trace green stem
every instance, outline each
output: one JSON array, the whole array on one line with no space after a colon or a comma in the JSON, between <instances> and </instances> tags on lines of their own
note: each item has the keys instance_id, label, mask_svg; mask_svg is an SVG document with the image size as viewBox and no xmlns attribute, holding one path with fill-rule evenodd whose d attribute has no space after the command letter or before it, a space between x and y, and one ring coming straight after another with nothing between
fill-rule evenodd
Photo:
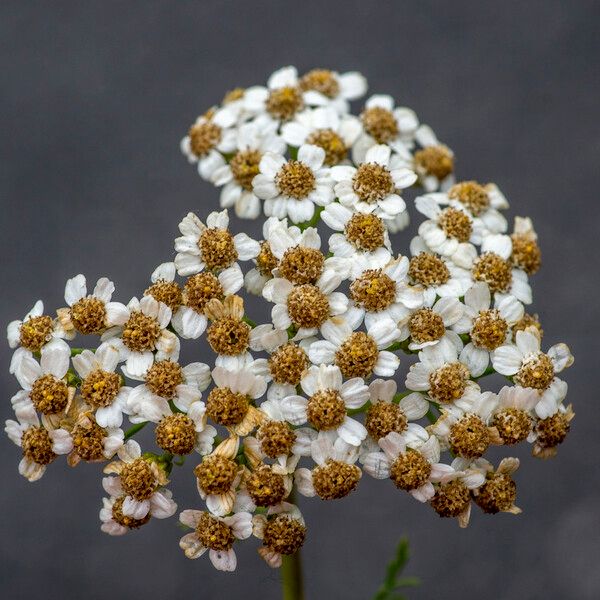
<instances>
[{"instance_id":1,"label":"green stem","mask_svg":"<svg viewBox=\"0 0 600 600\"><path fill-rule=\"evenodd\" d=\"M282 596L283 600L304 600L304 591L300 549L294 555L284 555L282 559L282 565L280 570L282 581ZM294 505L296 501L294 489L286 500Z\"/></svg>"},{"instance_id":2,"label":"green stem","mask_svg":"<svg viewBox=\"0 0 600 600\"><path fill-rule=\"evenodd\" d=\"M143 422L134 425L125 432L124 436L124 440L127 440L133 436L147 425L148 422Z\"/></svg>"}]
</instances>

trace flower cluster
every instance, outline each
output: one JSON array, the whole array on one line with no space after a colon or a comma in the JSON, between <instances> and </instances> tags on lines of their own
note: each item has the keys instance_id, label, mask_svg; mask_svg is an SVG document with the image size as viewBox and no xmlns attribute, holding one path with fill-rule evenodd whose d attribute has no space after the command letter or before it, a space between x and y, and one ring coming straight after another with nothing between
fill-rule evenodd
<instances>
[{"instance_id":1,"label":"flower cluster","mask_svg":"<svg viewBox=\"0 0 600 600\"><path fill-rule=\"evenodd\" d=\"M350 114L350 103L365 95L368 85L362 75L317 69L300 76L292 66L271 74L267 85L235 90L196 120L180 147L202 177L221 189L221 212L213 212L204 220L191 212L180 222L174 261L158 265L142 295L125 304L112 301L114 283L103 277L89 294L83 274L70 279L65 286L65 306L51 316L39 301L23 319L8 325L8 342L15 351L10 367L22 389L11 398L16 420L6 421L6 433L23 450L18 472L34 482L61 453L72 467L83 461L104 463L102 530L117 536L178 511L168 484L173 468L191 462L199 496L197 508L182 510L179 521L190 530L179 543L189 559L207 553L215 568L228 571L236 568L235 544L252 536L261 540L259 553L272 568L303 545L307 527L294 499L295 492L325 500L341 499L356 489L364 473L376 479L390 479L395 487L466 527L473 503L486 513L515 512L517 458L505 458L495 467L486 457L491 447L530 443L534 457L553 457L569 430L574 411L564 403L568 387L559 374L574 361L566 344L545 345L539 318L528 310L533 300L529 280L540 267L541 255L531 220L517 217L511 234L504 214L509 204L497 185L454 179L454 155L412 111L384 95L369 96L358 116ZM391 238L409 224L404 190L417 189L414 206L423 219L406 255L393 252ZM261 241L230 232L229 207L242 219L266 215ZM245 314L243 292L259 296L270 305L270 322L258 324ZM213 352L212 364L180 362L180 345L191 339ZM157 449L143 452L134 435L151 423ZM96 349L69 346L75 336L100 335ZM483 389L484 378L505 379L495 389Z\"/></svg>"}]
</instances>

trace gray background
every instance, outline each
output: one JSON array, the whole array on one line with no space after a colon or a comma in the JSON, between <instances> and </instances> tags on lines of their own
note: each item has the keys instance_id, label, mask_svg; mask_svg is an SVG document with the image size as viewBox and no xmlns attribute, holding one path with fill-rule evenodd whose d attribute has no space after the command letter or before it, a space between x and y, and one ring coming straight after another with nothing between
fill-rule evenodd
<instances>
[{"instance_id":1,"label":"gray background","mask_svg":"<svg viewBox=\"0 0 600 600\"><path fill-rule=\"evenodd\" d=\"M577 358L567 377L577 416L570 438L554 462L535 461L522 452L523 466L518 475L520 516L484 517L478 510L466 532L386 484L365 480L357 492L343 502L302 501L311 532L304 551L309 598L370 598L400 535L410 536L413 555L408 572L425 580L410 598L600 598L597 441L598 430L597 291L599 54L599 2L412 2L23 2L3 2L0 10L1 138L0 322L20 317L39 296L51 307L60 306L65 278L83 271L91 281L104 274L115 280L121 301L143 290L152 267L171 256L177 222L191 208L204 215L217 206L217 192L202 182L178 152L178 141L194 118L234 86L263 82L276 67L294 62L302 71L317 66L364 71L373 92L388 92L419 113L457 153L462 177L497 181L513 205L512 214L531 214L541 238L545 267L534 281L535 308L543 320L546 344L567 340ZM279 598L278 576L259 561L253 542L238 546L239 567L235 576L215 572L206 559L187 561L176 545L180 533L173 521L155 522L133 535L114 539L99 533L100 468L84 464L71 473L59 460L37 484L29 484L17 475L18 449L0 435L3 471L0 492L0 595L4 598L176 598L185 594L200 598ZM2 419L10 417L9 399L18 387L7 373L10 352L1 344ZM190 472L174 473L174 486L181 508L197 505Z\"/></svg>"}]
</instances>

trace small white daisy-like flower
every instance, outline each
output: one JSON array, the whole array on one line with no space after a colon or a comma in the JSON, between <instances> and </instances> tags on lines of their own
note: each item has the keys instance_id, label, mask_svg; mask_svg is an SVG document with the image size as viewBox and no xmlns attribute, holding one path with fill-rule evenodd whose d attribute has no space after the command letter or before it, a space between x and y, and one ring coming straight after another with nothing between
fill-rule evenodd
<instances>
[{"instance_id":1,"label":"small white daisy-like flower","mask_svg":"<svg viewBox=\"0 0 600 600\"><path fill-rule=\"evenodd\" d=\"M516 485L511 477L519 467L520 461L516 458L509 457L502 460L496 470L490 462L483 458L477 459L466 468L473 470L482 470L485 474L485 482L473 490L473 501L487 514L495 514L501 512L505 512L516 515L522 512L514 503L516 499ZM462 466L457 460L456 467Z\"/></svg>"},{"instance_id":2,"label":"small white daisy-like flower","mask_svg":"<svg viewBox=\"0 0 600 600\"><path fill-rule=\"evenodd\" d=\"M19 473L31 482L36 481L41 478L49 464L54 461L57 455L68 454L72 448L72 442L68 432L64 429L46 429L41 424L34 409L18 411L18 421L10 420L5 421L5 431L10 439L22 449L23 455L18 467Z\"/></svg>"},{"instance_id":3,"label":"small white daisy-like flower","mask_svg":"<svg viewBox=\"0 0 600 600\"><path fill-rule=\"evenodd\" d=\"M303 391L308 397L293 395L282 400L281 407L286 420L293 425L301 425L308 422L316 429L320 431L336 431L342 440L351 445L358 446L367 437L367 430L362 424L347 415L347 410L359 408L369 400L369 390L363 379L359 377L354 377L344 382L340 368L334 365L311 366L307 373L302 379L300 384Z\"/></svg>"},{"instance_id":4,"label":"small white daisy-like flower","mask_svg":"<svg viewBox=\"0 0 600 600\"><path fill-rule=\"evenodd\" d=\"M271 568L279 568L282 563L282 556L295 554L303 544L306 536L306 527L304 519L298 507L285 501L275 506L267 508L266 514L257 514L253 516L253 535L263 541L263 546L257 550L259 554Z\"/></svg>"},{"instance_id":5,"label":"small white daisy-like flower","mask_svg":"<svg viewBox=\"0 0 600 600\"><path fill-rule=\"evenodd\" d=\"M532 429L534 413L534 409L540 401L540 397L535 389L516 386L503 386L497 396L492 414L491 423L496 429L504 445L514 445L527 439Z\"/></svg>"},{"instance_id":6,"label":"small white daisy-like flower","mask_svg":"<svg viewBox=\"0 0 600 600\"><path fill-rule=\"evenodd\" d=\"M308 347L308 356L314 365L327 364L334 364L340 368L342 374L345 378L358 377L367 379L374 375L386 377L393 377L400 363L400 359L393 353L385 350L392 344L400 339L400 331L396 325L391 319L383 318L374 323L367 333L353 330L352 326L342 317L325 323L321 329L324 339L315 341Z\"/></svg>"},{"instance_id":7,"label":"small white daisy-like flower","mask_svg":"<svg viewBox=\"0 0 600 600\"><path fill-rule=\"evenodd\" d=\"M362 130L360 122L356 117L347 114L341 115L332 107L324 107L302 111L297 114L294 119L282 126L281 134L286 143L297 148L305 144L311 144L322 148L325 152L324 164L330 167L346 161L349 150L355 142Z\"/></svg>"},{"instance_id":8,"label":"small white daisy-like flower","mask_svg":"<svg viewBox=\"0 0 600 600\"><path fill-rule=\"evenodd\" d=\"M513 326L522 319L524 312L523 306L512 294L496 300L493 309L490 290L486 282L477 282L464 294L464 314L453 326L454 331L460 334L468 334L470 339L461 352L460 359L468 368L473 377L478 377L484 373L489 364L490 352L503 345L510 336Z\"/></svg>"},{"instance_id":9,"label":"small white daisy-like flower","mask_svg":"<svg viewBox=\"0 0 600 600\"><path fill-rule=\"evenodd\" d=\"M205 270L216 272L228 279L239 281L239 289L243 282L243 276L237 263L238 259L244 261L256 258L260 250L259 244L244 233L239 233L234 236L228 231L229 221L227 210L219 212L213 212L207 217L205 225L194 213L190 213L178 224L182 236L175 240L175 249L177 253L175 260L175 265L179 274L185 276L197 274Z\"/></svg>"},{"instance_id":10,"label":"small white daisy-like flower","mask_svg":"<svg viewBox=\"0 0 600 600\"><path fill-rule=\"evenodd\" d=\"M309 221L314 216L315 206L326 206L334 199L333 184L329 168L324 166L325 151L318 146L305 144L300 147L296 159L287 160L282 154L266 153L262 158L259 165L259 174L254 178L252 183L255 195L264 200L264 211L267 216L274 216L281 219L289 216L292 222L297 223Z\"/></svg>"},{"instance_id":11,"label":"small white daisy-like flower","mask_svg":"<svg viewBox=\"0 0 600 600\"><path fill-rule=\"evenodd\" d=\"M225 517L219 516L203 511L189 509L183 511L180 515L180 523L195 530L183 536L179 543L187 558L194 559L198 558L207 552L211 562L217 570L229 572L235 571L237 564L237 559L233 546L235 541L246 539L253 534L252 515L248 512L238 512L230 516Z\"/></svg>"},{"instance_id":12,"label":"small white daisy-like flower","mask_svg":"<svg viewBox=\"0 0 600 600\"><path fill-rule=\"evenodd\" d=\"M117 475L103 478L103 487L110 496L123 499L121 510L124 516L139 520L143 519L149 515L158 518L168 518L175 513L177 506L168 491L162 489L168 482L165 472L157 463L143 457L138 442L129 439L118 451L119 461L111 463L104 468L104 473Z\"/></svg>"},{"instance_id":13,"label":"small white daisy-like flower","mask_svg":"<svg viewBox=\"0 0 600 600\"><path fill-rule=\"evenodd\" d=\"M440 447L437 438L429 434L426 429L412 422L403 433L391 432L379 440L379 445L383 451L368 454L362 461L364 471L376 479L391 479L398 488L408 492L412 496L421 502L427 502L434 496L435 490L432 482L445 482L454 471L450 466L439 462L440 458Z\"/></svg>"},{"instance_id":14,"label":"small white daisy-like flower","mask_svg":"<svg viewBox=\"0 0 600 600\"><path fill-rule=\"evenodd\" d=\"M46 416L53 415L65 412L68 408L74 395L74 388L68 386L66 379L67 372L69 368L71 352L69 346L61 339L54 339L42 348L39 363L31 354L24 354L15 366L14 374L23 389L13 398L13 404L18 403L18 409L15 405L15 410L18 418L22 409L26 414L34 409Z\"/></svg>"},{"instance_id":15,"label":"small white daisy-like flower","mask_svg":"<svg viewBox=\"0 0 600 600\"><path fill-rule=\"evenodd\" d=\"M128 414L127 400L132 388L123 386L122 378L115 371L120 359L119 350L108 340L101 344L94 353L87 349L72 358L73 365L82 380L80 388L80 394L85 402L94 412L95 421L101 428L119 428L123 420L123 413Z\"/></svg>"},{"instance_id":16,"label":"small white daisy-like flower","mask_svg":"<svg viewBox=\"0 0 600 600\"><path fill-rule=\"evenodd\" d=\"M458 347L463 346L457 333L447 328L455 325L461 318L465 307L456 297L439 297L431 307L423 307L413 312L400 323L401 329L400 339L406 339L410 337L409 349L415 351L430 346L435 345L445 338Z\"/></svg>"},{"instance_id":17,"label":"small white daisy-like flower","mask_svg":"<svg viewBox=\"0 0 600 600\"><path fill-rule=\"evenodd\" d=\"M215 164L219 164L222 159L222 154L234 152L236 148L236 137L237 131L232 121L233 117L230 110L211 110L207 113L197 118L187 134L180 142L180 149L190 163L197 163L198 171L202 179L209 179Z\"/></svg>"},{"instance_id":18,"label":"small white daisy-like flower","mask_svg":"<svg viewBox=\"0 0 600 600\"><path fill-rule=\"evenodd\" d=\"M229 208L233 207L237 216L244 219L256 219L260 214L260 201L253 191L252 182L254 178L259 172L259 164L264 154L268 152L278 154L284 154L286 150L286 143L277 133L277 123L267 118L259 117L252 122L243 124L237 131L236 150L232 157L228 160L220 154L211 164L206 175L215 186L223 188L220 195L220 203L222 208Z\"/></svg>"},{"instance_id":19,"label":"small white daisy-like flower","mask_svg":"<svg viewBox=\"0 0 600 600\"><path fill-rule=\"evenodd\" d=\"M334 191L341 204L361 213L374 213L383 219L392 219L406 210L406 204L397 191L411 186L415 182L417 177L414 172L400 165L400 161L391 154L391 148L386 145L376 145L369 149L365 156L364 161L359 162L357 167L340 165L331 168L331 176L335 182Z\"/></svg>"},{"instance_id":20,"label":"small white daisy-like flower","mask_svg":"<svg viewBox=\"0 0 600 600\"><path fill-rule=\"evenodd\" d=\"M363 473L360 468L354 464L358 458L359 448L346 442L333 431L320 431L318 435L310 445L310 455L317 466L311 470L303 467L296 470L295 475L295 484L299 493L308 497L313 497L317 494L321 499L328 500L341 499L356 489Z\"/></svg>"},{"instance_id":21,"label":"small white daisy-like flower","mask_svg":"<svg viewBox=\"0 0 600 600\"><path fill-rule=\"evenodd\" d=\"M408 278L410 264L408 257L398 257L382 268L372 269L368 259L356 260L360 265L360 271L350 285L349 296L360 316L363 317L368 331L379 321L383 319L389 319L396 323L400 322L409 315L410 311L422 307L424 298L421 288L409 285Z\"/></svg>"},{"instance_id":22,"label":"small white daisy-like flower","mask_svg":"<svg viewBox=\"0 0 600 600\"><path fill-rule=\"evenodd\" d=\"M415 132L415 139L420 148L414 152L413 167L419 176L419 181L426 192L433 192L439 189L446 191L455 183L454 170L454 154L450 148L440 142L429 125L421 124Z\"/></svg>"},{"instance_id":23,"label":"small white daisy-like flower","mask_svg":"<svg viewBox=\"0 0 600 600\"><path fill-rule=\"evenodd\" d=\"M256 265L246 273L244 277L244 285L246 290L250 293L261 296L263 288L267 281L273 277L273 271L277 266L279 262L272 252L270 244L271 231L280 227L281 221L275 217L269 217L263 224L262 228L263 236L263 241L260 242L260 250L258 255L253 261Z\"/></svg>"},{"instance_id":24,"label":"small white daisy-like flower","mask_svg":"<svg viewBox=\"0 0 600 600\"><path fill-rule=\"evenodd\" d=\"M367 91L367 82L365 77L357 72L338 73L327 69L313 69L302 76L299 81L299 87L304 91L303 98L305 103L310 106L319 106L334 107L340 114L349 113L349 102L362 97Z\"/></svg>"},{"instance_id":25,"label":"small white daisy-like flower","mask_svg":"<svg viewBox=\"0 0 600 600\"><path fill-rule=\"evenodd\" d=\"M418 353L419 361L411 366L406 378L406 387L411 390L425 392L437 403L446 404L455 403L460 400L467 400L474 395L479 396L479 386L470 379L470 373L467 367L459 361L458 356L461 348L457 346L448 339L444 339L434 346L428 346Z\"/></svg>"},{"instance_id":26,"label":"small white daisy-like flower","mask_svg":"<svg viewBox=\"0 0 600 600\"><path fill-rule=\"evenodd\" d=\"M102 340L107 341L119 351L121 361L125 361L125 370L134 377L142 376L156 360L172 359L177 360L180 348L179 338L172 332L167 329L171 321L172 313L168 306L156 300L151 296L145 296L140 300L134 297L127 305L128 317L123 325L109 330L103 335Z\"/></svg>"},{"instance_id":27,"label":"small white daisy-like flower","mask_svg":"<svg viewBox=\"0 0 600 600\"><path fill-rule=\"evenodd\" d=\"M106 278L99 279L92 294L87 294L86 279L84 275L80 274L67 281L65 289L65 300L69 307L57 311L59 320L66 331L71 331L75 330L83 334L100 334L113 327L123 325L128 317L127 308L122 303L110 301L115 288L114 284Z\"/></svg>"},{"instance_id":28,"label":"small white daisy-like flower","mask_svg":"<svg viewBox=\"0 0 600 600\"><path fill-rule=\"evenodd\" d=\"M275 328L285 330L292 326L297 330L294 340L299 340L316 335L320 328L331 318L345 313L348 306L348 299L343 293L333 291L340 285L342 277L330 269L326 269L314 284L306 284L295 286L287 279L275 278L267 282L263 290L263 297L274 304L271 315Z\"/></svg>"},{"instance_id":29,"label":"small white daisy-like flower","mask_svg":"<svg viewBox=\"0 0 600 600\"><path fill-rule=\"evenodd\" d=\"M492 364L495 370L503 375L510 376L516 384L535 389L542 393L552 384L556 375L566 368L572 365L574 360L567 345L563 343L554 345L545 353L541 351L541 341L538 330L534 327L529 327L522 331L517 331L515 337L515 343L508 343L497 348L491 353Z\"/></svg>"},{"instance_id":30,"label":"small white daisy-like flower","mask_svg":"<svg viewBox=\"0 0 600 600\"><path fill-rule=\"evenodd\" d=\"M373 95L366 101L364 109L360 116L363 129L363 134L353 148L353 159L356 164L362 162L368 150L377 144L387 144L395 151L401 153L407 149L411 149L414 144L414 136L419 124L418 119L414 111L406 107L395 107L395 103L392 97L388 95Z\"/></svg>"},{"instance_id":31,"label":"small white daisy-like flower","mask_svg":"<svg viewBox=\"0 0 600 600\"><path fill-rule=\"evenodd\" d=\"M20 355L26 351L30 353L39 352L45 344L56 338L62 338L71 339L74 335L74 331L66 332L58 320L44 314L44 305L42 301L38 300L29 312L24 316L22 320L15 320L9 323L7 327L7 335L8 343L10 348L22 348L23 350Z\"/></svg>"}]
</instances>

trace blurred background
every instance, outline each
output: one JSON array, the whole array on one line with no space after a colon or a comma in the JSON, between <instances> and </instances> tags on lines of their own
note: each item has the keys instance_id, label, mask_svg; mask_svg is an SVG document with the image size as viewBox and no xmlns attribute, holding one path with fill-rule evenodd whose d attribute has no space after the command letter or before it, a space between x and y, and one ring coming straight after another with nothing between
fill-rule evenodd
<instances>
[{"instance_id":1,"label":"blurred background","mask_svg":"<svg viewBox=\"0 0 600 600\"><path fill-rule=\"evenodd\" d=\"M370 599L385 574L385 566L402 534L410 537L412 556L407 572L424 580L409 598L592 599L600 598L600 552L597 400L598 301L599 69L599 2L368 2L362 1L240 2L20 2L5 0L0 7L0 204L0 323L22 317L38 297L50 308L62 306L65 279L81 272L92 282L104 274L116 282L119 301L145 290L151 269L174 256L172 245L180 219L191 209L203 216L218 206L218 192L200 179L178 150L179 141L193 120L232 88L265 82L270 72L283 65L363 71L373 93L389 93L419 114L457 154L459 178L497 182L511 203L511 214L531 215L541 239L545 266L533 281L535 309L544 325L546 345L566 340L577 359L566 375L577 416L570 436L553 462L536 461L521 449L522 467L516 476L523 515L488 517L476 510L466 531L386 484L365 478L357 491L342 502L300 501L310 529L303 555L308 598ZM207 559L188 561L177 546L180 533L173 520L159 521L123 538L111 538L99 532L98 512L102 495L100 466L82 464L73 472L59 459L40 482L29 484L16 473L20 452L3 434L0 438L3 473L0 494L0 596L7 599L118 598L280 598L279 579L256 555L256 541L238 545L238 571L233 575L215 572ZM1 419L11 418L10 399L18 385L7 373L11 353L4 342L0 346ZM173 486L180 508L200 507L189 466L173 474ZM258 223L232 223L236 231L258 232ZM197 359L207 355L198 342L186 351ZM410 234L403 234L395 248L407 252Z\"/></svg>"}]
</instances>

